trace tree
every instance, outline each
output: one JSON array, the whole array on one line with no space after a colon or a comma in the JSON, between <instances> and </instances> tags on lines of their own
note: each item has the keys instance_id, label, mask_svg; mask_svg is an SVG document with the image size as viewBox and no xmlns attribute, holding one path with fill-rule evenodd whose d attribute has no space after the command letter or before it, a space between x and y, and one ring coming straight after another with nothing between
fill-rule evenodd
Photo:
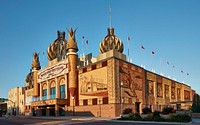
<instances>
[{"instance_id":1,"label":"tree","mask_svg":"<svg viewBox=\"0 0 200 125\"><path fill-rule=\"evenodd\" d=\"M198 94L195 94L193 97L192 111L192 112L196 113L200 113L200 98Z\"/></svg>"}]
</instances>

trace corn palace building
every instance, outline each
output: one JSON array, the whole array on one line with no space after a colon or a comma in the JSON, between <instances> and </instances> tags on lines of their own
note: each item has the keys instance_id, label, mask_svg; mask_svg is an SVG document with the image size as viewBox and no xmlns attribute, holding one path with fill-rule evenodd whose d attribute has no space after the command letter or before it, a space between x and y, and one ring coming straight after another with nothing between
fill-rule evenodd
<instances>
[{"instance_id":1,"label":"corn palace building","mask_svg":"<svg viewBox=\"0 0 200 125\"><path fill-rule=\"evenodd\" d=\"M109 28L106 36L100 44L99 50L100 54L96 57L93 57L91 53L79 58L77 53L78 51L78 47L76 42L75 31L71 27L68 31L68 39L65 38L65 32L57 32L57 39L50 44L47 50L47 56L49 60L46 68L41 69L38 54L34 52L31 71L26 78L26 84L23 88L24 92L24 111L25 115L48 116L57 116L80 115L89 115L103 117L115 117L120 115L125 108L132 108L134 113L142 113L143 107L148 107L152 109L152 111L161 110L166 106L172 106L176 109L188 109L192 104L192 98L195 93L190 86L184 84L154 73L134 64L131 63L126 60L126 56L122 53L124 48L123 43L115 34L113 28Z\"/></svg>"}]
</instances>

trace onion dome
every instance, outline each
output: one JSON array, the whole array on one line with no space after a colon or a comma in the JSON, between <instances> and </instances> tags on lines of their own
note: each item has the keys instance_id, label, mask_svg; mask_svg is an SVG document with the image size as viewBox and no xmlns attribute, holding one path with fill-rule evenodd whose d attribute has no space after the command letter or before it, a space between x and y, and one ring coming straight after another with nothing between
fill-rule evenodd
<instances>
[{"instance_id":1,"label":"onion dome","mask_svg":"<svg viewBox=\"0 0 200 125\"><path fill-rule=\"evenodd\" d=\"M71 27L69 31L68 29L68 36L67 49L68 52L77 52L78 50L78 49L75 36L76 28L73 32L73 30Z\"/></svg>"},{"instance_id":2,"label":"onion dome","mask_svg":"<svg viewBox=\"0 0 200 125\"><path fill-rule=\"evenodd\" d=\"M32 67L33 70L40 70L41 68L39 60L39 53L34 52L33 56Z\"/></svg>"},{"instance_id":3,"label":"onion dome","mask_svg":"<svg viewBox=\"0 0 200 125\"><path fill-rule=\"evenodd\" d=\"M63 32L57 31L57 38L54 42L49 45L47 52L47 56L50 61L56 58L63 58L61 57L65 56L67 50L66 49L67 40L65 38L65 32Z\"/></svg>"},{"instance_id":4,"label":"onion dome","mask_svg":"<svg viewBox=\"0 0 200 125\"><path fill-rule=\"evenodd\" d=\"M27 82L25 83L30 83L32 79L32 72L30 72L26 77L25 81Z\"/></svg>"},{"instance_id":5,"label":"onion dome","mask_svg":"<svg viewBox=\"0 0 200 125\"><path fill-rule=\"evenodd\" d=\"M107 35L102 41L100 44L100 48L99 49L100 53L102 53L107 52L111 50L115 50L121 53L123 52L124 47L122 42L114 33L114 28L110 29L111 28L106 29L108 30L108 34Z\"/></svg>"}]
</instances>

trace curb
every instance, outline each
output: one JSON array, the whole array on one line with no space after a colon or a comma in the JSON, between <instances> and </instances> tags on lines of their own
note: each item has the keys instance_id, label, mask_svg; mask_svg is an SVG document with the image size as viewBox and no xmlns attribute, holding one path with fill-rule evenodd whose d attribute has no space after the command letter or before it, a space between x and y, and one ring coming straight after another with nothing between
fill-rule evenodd
<instances>
[{"instance_id":1,"label":"curb","mask_svg":"<svg viewBox=\"0 0 200 125\"><path fill-rule=\"evenodd\" d=\"M187 122L162 122L148 121L130 121L126 120L128 121L124 120L111 120L109 121L118 122L122 122L127 123L125 122L134 123L146 123L159 124L168 124L181 125L179 124L184 125L192 124L193 122L192 121L190 122L185 123Z\"/></svg>"}]
</instances>

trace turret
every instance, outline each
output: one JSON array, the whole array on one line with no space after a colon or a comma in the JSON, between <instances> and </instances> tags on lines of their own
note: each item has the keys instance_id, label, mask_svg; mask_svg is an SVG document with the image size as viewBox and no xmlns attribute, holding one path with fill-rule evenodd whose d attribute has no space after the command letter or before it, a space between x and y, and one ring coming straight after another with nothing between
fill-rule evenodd
<instances>
[{"instance_id":1,"label":"turret","mask_svg":"<svg viewBox=\"0 0 200 125\"><path fill-rule=\"evenodd\" d=\"M39 87L38 89L39 86L37 80L38 70L42 69L41 68L39 60L39 53L34 52L33 56L32 67L32 78L34 87L34 91L33 95L36 96L40 95L39 94Z\"/></svg>"},{"instance_id":2,"label":"turret","mask_svg":"<svg viewBox=\"0 0 200 125\"><path fill-rule=\"evenodd\" d=\"M68 29L68 36L67 49L68 63L69 67L67 68L69 68L68 79L69 89L70 95L70 99L71 99L73 100L69 102L74 102L72 101L77 100L77 93L78 91L77 90L78 82L77 78L78 80L77 67L77 56L78 58L77 53L78 49L75 37L75 35L76 29L74 32L72 28L71 27L69 31ZM72 103L69 104L72 105Z\"/></svg>"}]
</instances>

